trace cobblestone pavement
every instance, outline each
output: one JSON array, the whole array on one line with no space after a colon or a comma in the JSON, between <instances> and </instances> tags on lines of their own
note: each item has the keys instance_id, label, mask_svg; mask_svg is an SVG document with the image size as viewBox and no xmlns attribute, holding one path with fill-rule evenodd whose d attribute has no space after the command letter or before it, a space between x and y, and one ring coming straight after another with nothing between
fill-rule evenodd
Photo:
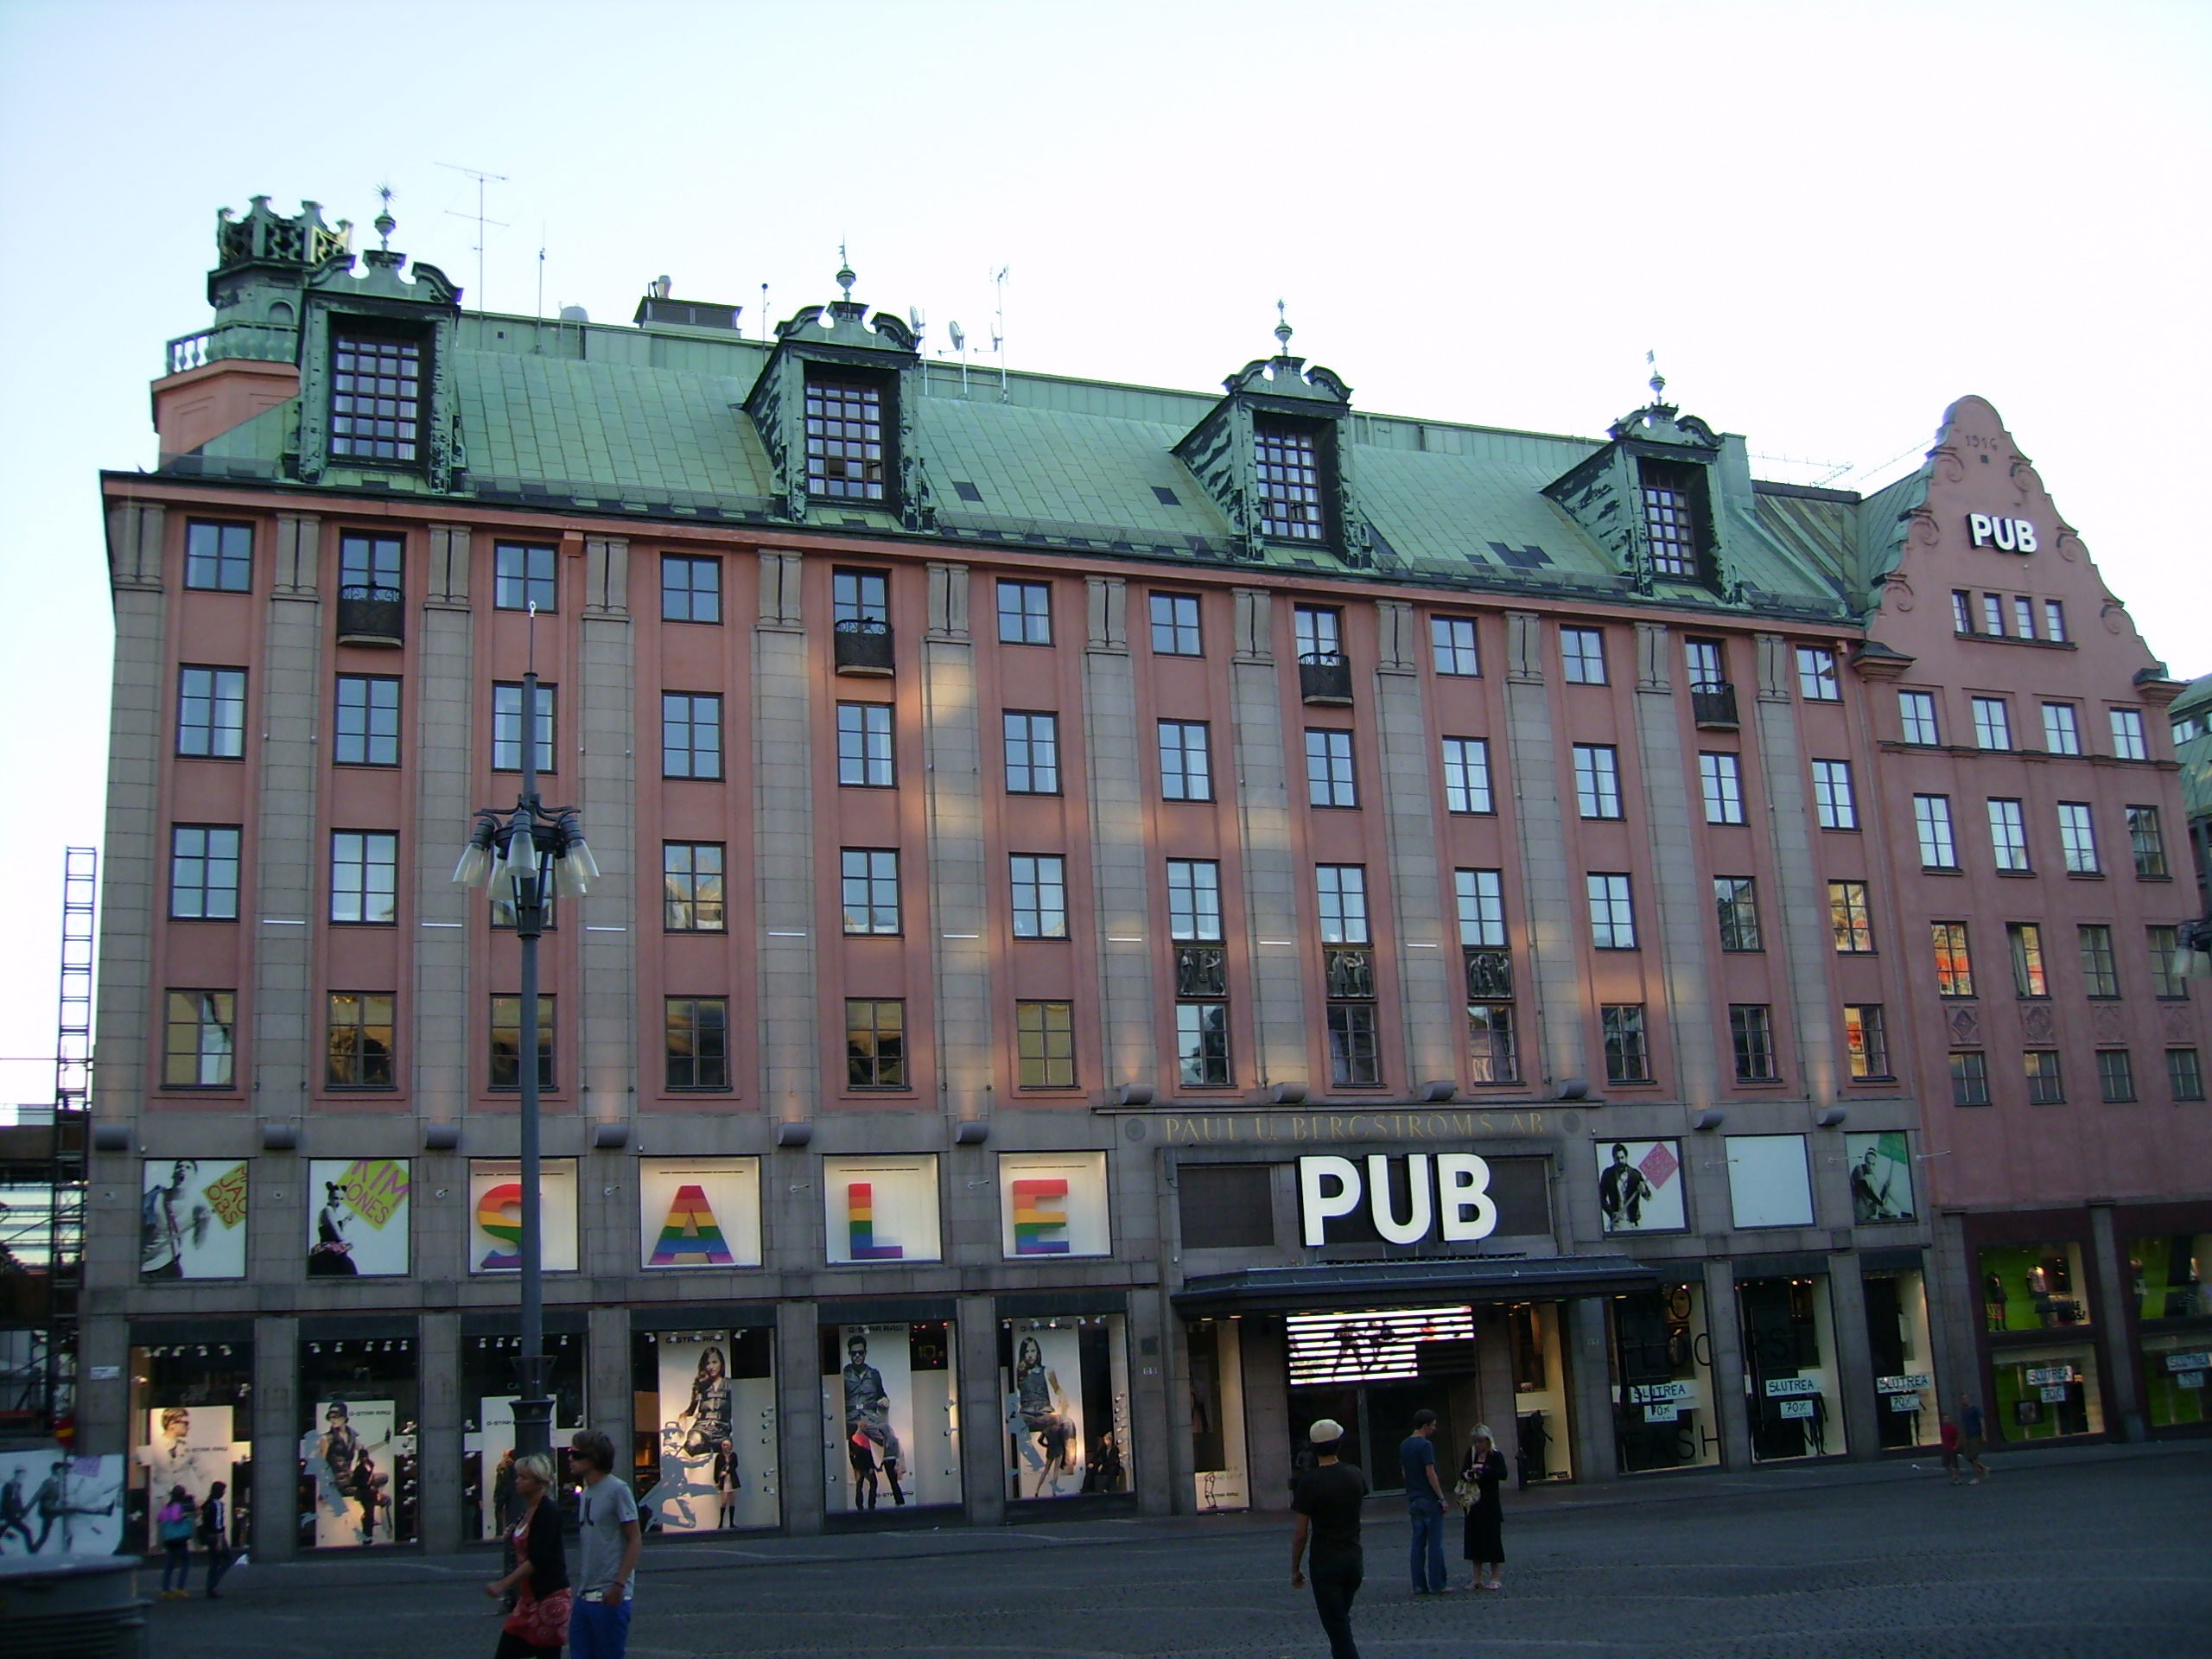
<instances>
[{"instance_id":1,"label":"cobblestone pavement","mask_svg":"<svg viewBox=\"0 0 2212 1659\"><path fill-rule=\"evenodd\" d=\"M1987 1485L1961 1488L1900 1465L1669 1478L1656 1487L1560 1489L1508 1497L1506 1591L1497 1595L1453 1593L1415 1599L1408 1594L1402 1505L1377 1500L1366 1520L1368 1578L1354 1617L1362 1651L1374 1659L1459 1655L1660 1659L2182 1659L2212 1655L2212 1571L2206 1546L2212 1446L2001 1457ZM1306 1595L1287 1586L1287 1527L1268 1518L1224 1516L653 1547L629 1650L638 1659L835 1654L1089 1659L1319 1659L1325 1651ZM486 1560L390 1557L245 1568L219 1601L155 1605L151 1651L161 1659L411 1659L492 1653L498 1624L478 1586L490 1574Z\"/></svg>"}]
</instances>

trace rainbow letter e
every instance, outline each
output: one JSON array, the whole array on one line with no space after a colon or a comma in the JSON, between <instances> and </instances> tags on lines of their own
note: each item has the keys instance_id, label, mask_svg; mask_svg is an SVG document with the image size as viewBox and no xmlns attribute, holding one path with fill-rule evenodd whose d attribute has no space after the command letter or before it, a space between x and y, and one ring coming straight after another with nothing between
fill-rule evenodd
<instances>
[{"instance_id":1,"label":"rainbow letter e","mask_svg":"<svg viewBox=\"0 0 2212 1659\"><path fill-rule=\"evenodd\" d=\"M1013 1185L1014 1246L1016 1255L1068 1254L1071 1246L1065 1236L1068 1224L1065 1208L1069 1183L1063 1178L1017 1179Z\"/></svg>"},{"instance_id":2,"label":"rainbow letter e","mask_svg":"<svg viewBox=\"0 0 2212 1659\"><path fill-rule=\"evenodd\" d=\"M683 1265L733 1265L734 1259L702 1185L688 1183L677 1189L648 1265L654 1268Z\"/></svg>"},{"instance_id":3,"label":"rainbow letter e","mask_svg":"<svg viewBox=\"0 0 2212 1659\"><path fill-rule=\"evenodd\" d=\"M854 1261L889 1260L903 1257L903 1246L891 1243L878 1243L874 1236L872 1182L852 1182L848 1185L848 1209L850 1259Z\"/></svg>"}]
</instances>

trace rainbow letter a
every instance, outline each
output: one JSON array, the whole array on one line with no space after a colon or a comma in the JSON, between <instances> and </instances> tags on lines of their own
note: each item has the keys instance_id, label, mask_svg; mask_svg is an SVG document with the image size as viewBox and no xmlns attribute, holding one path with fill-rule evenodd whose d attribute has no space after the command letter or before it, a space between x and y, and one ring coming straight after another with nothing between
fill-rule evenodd
<instances>
[{"instance_id":1,"label":"rainbow letter a","mask_svg":"<svg viewBox=\"0 0 2212 1659\"><path fill-rule=\"evenodd\" d=\"M734 1261L702 1185L686 1183L677 1192L648 1265L656 1268L685 1265L732 1265Z\"/></svg>"}]
</instances>

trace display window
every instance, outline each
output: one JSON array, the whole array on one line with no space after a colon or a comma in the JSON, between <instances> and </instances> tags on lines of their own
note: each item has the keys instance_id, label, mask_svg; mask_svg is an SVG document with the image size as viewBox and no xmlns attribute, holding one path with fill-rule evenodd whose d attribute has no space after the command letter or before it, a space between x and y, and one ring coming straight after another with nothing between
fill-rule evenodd
<instances>
[{"instance_id":1,"label":"display window","mask_svg":"<svg viewBox=\"0 0 2212 1659\"><path fill-rule=\"evenodd\" d=\"M1733 1224L1738 1228L1808 1227L1814 1224L1815 1212L1804 1136L1793 1134L1726 1136L1726 1147Z\"/></svg>"},{"instance_id":2,"label":"display window","mask_svg":"<svg viewBox=\"0 0 2212 1659\"><path fill-rule=\"evenodd\" d=\"M145 1160L142 1171L140 1276L145 1280L242 1279L245 1274L249 1165L245 1160L163 1159Z\"/></svg>"},{"instance_id":3,"label":"display window","mask_svg":"<svg viewBox=\"0 0 2212 1659\"><path fill-rule=\"evenodd\" d=\"M775 1527L781 1523L772 1329L764 1326L636 1332L632 1340L634 1486L646 1529L670 1535Z\"/></svg>"},{"instance_id":4,"label":"display window","mask_svg":"<svg viewBox=\"0 0 2212 1659\"><path fill-rule=\"evenodd\" d=\"M1194 1499L1199 1513L1245 1510L1250 1503L1242 1382L1241 1334L1237 1320L1204 1319L1186 1328L1190 1383Z\"/></svg>"},{"instance_id":5,"label":"display window","mask_svg":"<svg viewBox=\"0 0 2212 1659\"><path fill-rule=\"evenodd\" d=\"M519 1272L523 1186L520 1163L516 1160L471 1159L469 1166L470 1223L467 1270L473 1274ZM579 1265L576 1161L573 1159L543 1159L540 1169L541 1256L544 1271L575 1272Z\"/></svg>"},{"instance_id":6,"label":"display window","mask_svg":"<svg viewBox=\"0 0 2212 1659\"><path fill-rule=\"evenodd\" d=\"M1879 1443L1887 1450L1936 1445L1941 1439L1941 1407L1931 1371L1925 1274L1916 1269L1864 1274L1862 1286L1869 1351L1878 1401Z\"/></svg>"},{"instance_id":7,"label":"display window","mask_svg":"<svg viewBox=\"0 0 2212 1659\"><path fill-rule=\"evenodd\" d=\"M253 1346L243 1328L235 1339L149 1344L130 1351L130 1420L133 1440L120 1535L151 1552L160 1548L154 1517L175 1486L182 1486L197 1505L205 1502L218 1480L225 1484L231 1534L241 1547L250 1535L252 1442L250 1438Z\"/></svg>"},{"instance_id":8,"label":"display window","mask_svg":"<svg viewBox=\"0 0 2212 1659\"><path fill-rule=\"evenodd\" d=\"M1104 1153L1001 1154L998 1160L1001 1193L1002 1253L1008 1261L1066 1256L1104 1256L1112 1253Z\"/></svg>"},{"instance_id":9,"label":"display window","mask_svg":"<svg viewBox=\"0 0 2212 1659\"><path fill-rule=\"evenodd\" d=\"M1117 1314L1001 1320L999 1363L1007 1442L1006 1495L1009 1501L1038 1500L1132 1491L1131 1417L1124 1318Z\"/></svg>"},{"instance_id":10,"label":"display window","mask_svg":"<svg viewBox=\"0 0 2212 1659\"><path fill-rule=\"evenodd\" d=\"M1993 1333L2088 1325L2092 1316L2080 1245L2075 1242L1985 1248L1978 1253L1985 1329Z\"/></svg>"},{"instance_id":11,"label":"display window","mask_svg":"<svg viewBox=\"0 0 2212 1659\"><path fill-rule=\"evenodd\" d=\"M1917 1219L1908 1135L1901 1131L1846 1135L1845 1141L1854 1224L1862 1225L1909 1223Z\"/></svg>"},{"instance_id":12,"label":"display window","mask_svg":"<svg viewBox=\"0 0 2212 1659\"><path fill-rule=\"evenodd\" d=\"M315 1160L309 1162L310 1211L307 1242L306 1271L308 1276L400 1276L409 1273L411 1215L410 1160L364 1158L350 1160Z\"/></svg>"},{"instance_id":13,"label":"display window","mask_svg":"<svg viewBox=\"0 0 2212 1659\"><path fill-rule=\"evenodd\" d=\"M1529 1482L1573 1479L1572 1448L1568 1431L1568 1387L1561 1333L1562 1305L1555 1302L1516 1304L1507 1310L1515 1393L1516 1473Z\"/></svg>"},{"instance_id":14,"label":"display window","mask_svg":"<svg viewBox=\"0 0 2212 1659\"><path fill-rule=\"evenodd\" d=\"M307 1548L349 1548L411 1542L418 1536L416 1444L419 1392L416 1343L413 1336L321 1338L304 1335L299 1348L300 1446L300 1545Z\"/></svg>"},{"instance_id":15,"label":"display window","mask_svg":"<svg viewBox=\"0 0 2212 1659\"><path fill-rule=\"evenodd\" d=\"M958 1408L951 1321L825 1325L820 1327L824 1436L825 1511L830 1514L869 1515L914 1507L961 1503Z\"/></svg>"},{"instance_id":16,"label":"display window","mask_svg":"<svg viewBox=\"0 0 2212 1659\"><path fill-rule=\"evenodd\" d=\"M1598 1192L1604 1230L1607 1234L1681 1231L1687 1227L1681 1142L1675 1140L1644 1141L1601 1141L1595 1143Z\"/></svg>"},{"instance_id":17,"label":"display window","mask_svg":"<svg viewBox=\"0 0 2212 1659\"><path fill-rule=\"evenodd\" d=\"M639 1160L640 1267L649 1273L696 1268L759 1267L762 1262L759 1159L752 1158L646 1159Z\"/></svg>"},{"instance_id":18,"label":"display window","mask_svg":"<svg viewBox=\"0 0 2212 1659\"><path fill-rule=\"evenodd\" d=\"M2007 1440L2044 1440L2103 1432L2101 1402L2094 1346L2086 1339L2008 1349L1993 1358L1998 1431Z\"/></svg>"},{"instance_id":19,"label":"display window","mask_svg":"<svg viewBox=\"0 0 2212 1659\"><path fill-rule=\"evenodd\" d=\"M822 1164L827 1261L834 1264L868 1264L892 1262L929 1262L941 1259L938 1161L933 1154L879 1157L826 1157Z\"/></svg>"},{"instance_id":20,"label":"display window","mask_svg":"<svg viewBox=\"0 0 2212 1659\"><path fill-rule=\"evenodd\" d=\"M1828 1282L1825 1276L1739 1280L1736 1287L1754 1461L1766 1462L1843 1454L1847 1449L1836 1362L1837 1352Z\"/></svg>"},{"instance_id":21,"label":"display window","mask_svg":"<svg viewBox=\"0 0 2212 1659\"><path fill-rule=\"evenodd\" d=\"M2212 1374L2212 1332L2200 1331L2190 1335L2164 1334L2145 1336L2142 1343L2147 1419L2153 1427L2171 1427L2212 1421L2212 1407L2208 1406L2207 1376Z\"/></svg>"},{"instance_id":22,"label":"display window","mask_svg":"<svg viewBox=\"0 0 2212 1659\"><path fill-rule=\"evenodd\" d=\"M1610 1306L1615 1439L1619 1470L1624 1473L1719 1465L1721 1451L1705 1292L1701 1284L1688 1282L1614 1296Z\"/></svg>"},{"instance_id":23,"label":"display window","mask_svg":"<svg viewBox=\"0 0 2212 1659\"><path fill-rule=\"evenodd\" d=\"M2212 1315L2212 1289L2208 1289L2204 1275L2212 1267L2212 1234L2177 1234L2135 1238L2129 1244L2129 1264L2139 1319L2147 1322Z\"/></svg>"},{"instance_id":24,"label":"display window","mask_svg":"<svg viewBox=\"0 0 2212 1659\"><path fill-rule=\"evenodd\" d=\"M514 1362L521 1351L521 1338L511 1328L496 1332L466 1328L461 1340L460 1393L462 1410L462 1537L480 1541L497 1539L507 1522L514 1495L515 1403L519 1393ZM556 1460L557 1491L563 1508L573 1512L575 1484L567 1470L569 1436L588 1423L585 1414L586 1338L582 1317L563 1309L547 1313L543 1347L548 1357L546 1388L553 1404L549 1436Z\"/></svg>"}]
</instances>

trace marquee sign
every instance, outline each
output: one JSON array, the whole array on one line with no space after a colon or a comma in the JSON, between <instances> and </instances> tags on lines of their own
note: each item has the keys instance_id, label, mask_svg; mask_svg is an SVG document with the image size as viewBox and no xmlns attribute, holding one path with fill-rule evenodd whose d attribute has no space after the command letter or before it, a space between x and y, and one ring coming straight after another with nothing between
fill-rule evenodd
<instances>
[{"instance_id":1,"label":"marquee sign","mask_svg":"<svg viewBox=\"0 0 2212 1659\"><path fill-rule=\"evenodd\" d=\"M1489 1195L1490 1166L1484 1159L1471 1153L1410 1154L1402 1158L1377 1153L1357 1161L1340 1155L1307 1155L1298 1160L1300 1219L1305 1244L1316 1247L1325 1243L1327 1220L1352 1214L1365 1202L1378 1235L1390 1243L1414 1244L1433 1235L1444 1242L1471 1242L1491 1236L1498 1224L1497 1205ZM1396 1215L1390 1166L1404 1165L1408 1199L1405 1215Z\"/></svg>"}]
</instances>

